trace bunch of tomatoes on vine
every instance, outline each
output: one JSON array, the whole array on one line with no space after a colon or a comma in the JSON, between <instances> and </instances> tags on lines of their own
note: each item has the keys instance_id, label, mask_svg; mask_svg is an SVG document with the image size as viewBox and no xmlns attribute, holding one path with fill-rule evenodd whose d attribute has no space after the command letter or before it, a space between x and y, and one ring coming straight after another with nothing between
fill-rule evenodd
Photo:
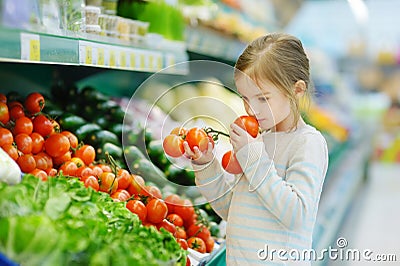
<instances>
[{"instance_id":1,"label":"bunch of tomatoes on vine","mask_svg":"<svg viewBox=\"0 0 400 266\"><path fill-rule=\"evenodd\" d=\"M221 135L229 138L229 134L215 130L211 127L203 128L195 127L188 129L181 127L176 127L163 139L163 147L166 154L171 157L176 158L183 156L185 152L183 144L185 140L193 152L196 146L202 153L208 149L208 144L211 142L213 149L220 136ZM222 156L221 164L224 170L232 174L241 174L243 171L233 151L234 150L229 150ZM254 138L259 134L259 125L256 117L243 115L235 119L234 123L235 123L245 130Z\"/></svg>"}]
</instances>

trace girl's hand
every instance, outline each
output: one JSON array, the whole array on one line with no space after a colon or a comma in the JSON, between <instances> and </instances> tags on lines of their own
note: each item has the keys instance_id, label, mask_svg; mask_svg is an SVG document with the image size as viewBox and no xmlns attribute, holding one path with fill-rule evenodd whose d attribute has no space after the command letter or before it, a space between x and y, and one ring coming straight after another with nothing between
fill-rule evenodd
<instances>
[{"instance_id":1,"label":"girl's hand","mask_svg":"<svg viewBox=\"0 0 400 266\"><path fill-rule=\"evenodd\" d=\"M206 164L212 161L214 157L213 152L213 145L210 141L208 144L207 150L203 152L201 152L197 146L194 147L194 151L191 150L187 141L184 141L183 145L184 147L185 152L185 156L191 159L193 163L200 165L202 164Z\"/></svg>"},{"instance_id":2,"label":"girl's hand","mask_svg":"<svg viewBox=\"0 0 400 266\"><path fill-rule=\"evenodd\" d=\"M260 138L260 134L259 134L254 138L244 129L242 128L238 125L234 123L233 122L230 126L230 130L229 132L231 144L232 144L234 152L238 152L240 149L246 145L251 142L262 141Z\"/></svg>"}]
</instances>

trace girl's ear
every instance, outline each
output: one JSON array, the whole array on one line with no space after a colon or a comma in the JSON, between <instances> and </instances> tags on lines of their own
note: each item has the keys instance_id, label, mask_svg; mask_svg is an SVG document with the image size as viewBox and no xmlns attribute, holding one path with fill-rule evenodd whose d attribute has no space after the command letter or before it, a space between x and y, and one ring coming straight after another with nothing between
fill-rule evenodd
<instances>
[{"instance_id":1,"label":"girl's ear","mask_svg":"<svg viewBox=\"0 0 400 266\"><path fill-rule=\"evenodd\" d=\"M307 88L306 87L306 83L302 80L298 80L294 85L294 92L296 96L297 97L299 98L303 96Z\"/></svg>"}]
</instances>

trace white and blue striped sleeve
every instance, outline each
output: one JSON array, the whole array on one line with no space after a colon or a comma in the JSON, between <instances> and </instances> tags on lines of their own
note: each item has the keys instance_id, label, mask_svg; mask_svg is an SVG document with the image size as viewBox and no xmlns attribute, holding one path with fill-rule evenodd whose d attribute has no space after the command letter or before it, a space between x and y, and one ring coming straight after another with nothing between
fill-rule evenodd
<instances>
[{"instance_id":1,"label":"white and blue striped sleeve","mask_svg":"<svg viewBox=\"0 0 400 266\"><path fill-rule=\"evenodd\" d=\"M230 205L232 197L232 186L226 180L223 170L219 164L218 160L214 159L210 164L206 165L199 165L193 164L193 169L195 172L195 181L197 186L201 193L206 199L210 204L214 210L222 219L227 220Z\"/></svg>"},{"instance_id":2,"label":"white and blue striped sleeve","mask_svg":"<svg viewBox=\"0 0 400 266\"><path fill-rule=\"evenodd\" d=\"M316 138L314 133L313 135L303 136L290 148L294 150L288 160L288 167L286 171L286 176L282 177L278 175L273 159L267 153L263 142L256 142L250 143L238 151L236 155L239 162L249 183L249 191L256 193L263 205L287 228L292 230L305 224L308 220L313 218L317 209L323 182L325 177L327 165L327 152L326 143L322 136Z\"/></svg>"}]
</instances>

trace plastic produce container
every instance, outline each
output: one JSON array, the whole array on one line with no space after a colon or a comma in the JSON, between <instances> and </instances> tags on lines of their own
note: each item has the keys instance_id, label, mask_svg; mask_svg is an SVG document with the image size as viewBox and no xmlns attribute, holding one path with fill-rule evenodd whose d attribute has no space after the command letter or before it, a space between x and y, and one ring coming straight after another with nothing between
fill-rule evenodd
<instances>
[{"instance_id":1,"label":"plastic produce container","mask_svg":"<svg viewBox=\"0 0 400 266\"><path fill-rule=\"evenodd\" d=\"M101 10L99 7L93 6L87 6L84 8L85 20L86 25L98 25L99 20L99 16L101 12Z\"/></svg>"}]
</instances>

